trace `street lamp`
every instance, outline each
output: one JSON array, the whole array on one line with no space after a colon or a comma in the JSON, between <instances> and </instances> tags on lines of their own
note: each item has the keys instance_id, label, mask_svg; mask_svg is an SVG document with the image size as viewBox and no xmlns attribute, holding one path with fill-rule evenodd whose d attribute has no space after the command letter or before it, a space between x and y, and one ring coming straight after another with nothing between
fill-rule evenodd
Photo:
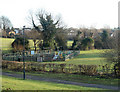
<instances>
[{"instance_id":1,"label":"street lamp","mask_svg":"<svg viewBox=\"0 0 120 92\"><path fill-rule=\"evenodd\" d=\"M24 37L23 46L23 78L25 81L25 35L24 34L25 26L23 26L23 39Z\"/></svg>"}]
</instances>

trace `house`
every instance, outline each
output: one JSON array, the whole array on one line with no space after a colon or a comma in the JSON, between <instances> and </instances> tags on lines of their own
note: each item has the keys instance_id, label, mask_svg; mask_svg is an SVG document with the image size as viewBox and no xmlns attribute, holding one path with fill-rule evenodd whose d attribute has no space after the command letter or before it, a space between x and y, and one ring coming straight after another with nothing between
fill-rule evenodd
<instances>
[{"instance_id":1,"label":"house","mask_svg":"<svg viewBox=\"0 0 120 92\"><path fill-rule=\"evenodd\" d=\"M79 30L74 28L70 28L66 30L68 40L73 40L76 35L77 35L78 31Z\"/></svg>"}]
</instances>

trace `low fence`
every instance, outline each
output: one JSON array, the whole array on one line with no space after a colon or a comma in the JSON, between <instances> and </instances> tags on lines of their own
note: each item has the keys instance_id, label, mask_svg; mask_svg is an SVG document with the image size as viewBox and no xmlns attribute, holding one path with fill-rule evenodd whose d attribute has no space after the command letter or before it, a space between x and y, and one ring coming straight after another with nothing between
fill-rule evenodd
<instances>
[{"instance_id":1,"label":"low fence","mask_svg":"<svg viewBox=\"0 0 120 92\"><path fill-rule=\"evenodd\" d=\"M55 52L50 52L50 53L43 51L44 52L40 52L38 53L33 55L27 54L25 52L24 60L27 61L40 61L42 60L37 60L41 57L43 61L52 61L55 54ZM2 59L4 60L15 61L23 61L23 54L17 53L8 53L10 54L6 54L2 55ZM58 59L55 60L62 61L66 61L64 60L70 59L80 54L80 51L63 51L63 54L61 55L63 55L61 59L60 57L60 55ZM71 53L68 53L69 52Z\"/></svg>"},{"instance_id":2,"label":"low fence","mask_svg":"<svg viewBox=\"0 0 120 92\"><path fill-rule=\"evenodd\" d=\"M81 74L92 75L96 75L101 74L99 75L107 74L111 74L115 71L108 72L108 71L105 67L103 70L99 70L98 66L96 65L82 65L66 64L57 64L47 63L45 64L37 62L26 62L25 65L25 70L29 72L33 71L42 72L40 71L44 72L48 72L61 73L66 73ZM2 67L3 69L7 69L17 71L23 71L23 62L9 61L2 61Z\"/></svg>"},{"instance_id":3,"label":"low fence","mask_svg":"<svg viewBox=\"0 0 120 92\"><path fill-rule=\"evenodd\" d=\"M23 61L23 56L18 54L16 55L3 55L2 58L3 60L16 61ZM36 55L32 56L33 55L26 55L28 56L24 56L24 60L27 61L37 61L37 56Z\"/></svg>"}]
</instances>

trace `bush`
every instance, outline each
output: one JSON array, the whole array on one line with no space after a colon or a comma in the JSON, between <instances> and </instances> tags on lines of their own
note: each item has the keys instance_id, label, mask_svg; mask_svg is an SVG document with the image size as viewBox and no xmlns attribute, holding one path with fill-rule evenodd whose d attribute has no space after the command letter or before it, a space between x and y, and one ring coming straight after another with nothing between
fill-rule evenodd
<instances>
[{"instance_id":1,"label":"bush","mask_svg":"<svg viewBox=\"0 0 120 92\"><path fill-rule=\"evenodd\" d=\"M97 66L95 65L80 65L68 64L70 65L62 64L52 64L50 63L42 64L38 62L26 62L25 65L25 70L28 72L35 71L40 72L40 71L44 72L48 72L63 73L73 73L91 75L95 75L97 72ZM23 62L9 61L2 61L2 67L3 69L7 69L15 71L23 71Z\"/></svg>"},{"instance_id":2,"label":"bush","mask_svg":"<svg viewBox=\"0 0 120 92\"><path fill-rule=\"evenodd\" d=\"M97 74L97 70L96 72L97 68L97 66L95 65L78 65L80 69L80 72L84 74L90 75L94 75Z\"/></svg>"},{"instance_id":3,"label":"bush","mask_svg":"<svg viewBox=\"0 0 120 92\"><path fill-rule=\"evenodd\" d=\"M81 43L83 51L84 50L94 49L94 40L90 37L86 37L88 38L84 38Z\"/></svg>"},{"instance_id":4,"label":"bush","mask_svg":"<svg viewBox=\"0 0 120 92\"><path fill-rule=\"evenodd\" d=\"M30 49L29 44L28 38L27 40L25 37L25 39L21 37L20 38L16 38L11 45L12 45L13 51L15 52L20 51L20 52L24 50L25 49L25 50L29 50ZM24 48L23 44L25 44L25 48ZM25 40L25 41L24 42L24 40Z\"/></svg>"}]
</instances>

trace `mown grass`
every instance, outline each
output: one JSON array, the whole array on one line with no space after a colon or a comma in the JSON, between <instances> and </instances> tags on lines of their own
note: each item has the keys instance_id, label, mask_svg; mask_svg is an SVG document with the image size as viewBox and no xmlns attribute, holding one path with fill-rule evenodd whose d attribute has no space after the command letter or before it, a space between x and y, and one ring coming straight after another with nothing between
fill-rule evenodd
<instances>
[{"instance_id":1,"label":"mown grass","mask_svg":"<svg viewBox=\"0 0 120 92\"><path fill-rule=\"evenodd\" d=\"M120 79L116 78L112 78L112 77L105 78L98 76L91 76L85 75L71 74L59 73L55 73L41 72L37 73L39 72L26 72L26 75L33 75L44 78L49 78L61 80L69 81L81 83L79 82L83 83L96 84L106 85L111 86L118 86L118 84L120 80ZM7 70L4 69L3 72L13 73L18 74L24 74L22 72L18 72Z\"/></svg>"},{"instance_id":2,"label":"mown grass","mask_svg":"<svg viewBox=\"0 0 120 92\"><path fill-rule=\"evenodd\" d=\"M72 64L79 65L77 64L88 65L100 65L111 64L107 62L106 62L105 58L102 56L103 50L98 50L94 49L96 50L82 51L81 50L79 55L74 57L74 58L64 61L59 61L45 62L40 62L43 63L51 63L62 64L60 63Z\"/></svg>"},{"instance_id":3,"label":"mown grass","mask_svg":"<svg viewBox=\"0 0 120 92\"><path fill-rule=\"evenodd\" d=\"M2 50L11 50L13 48L11 46L12 42L16 39L10 38L0 38L0 40L2 44L2 46L1 44L2 48L1 46ZM32 40L29 40L29 44L32 49L34 45Z\"/></svg>"},{"instance_id":4,"label":"mown grass","mask_svg":"<svg viewBox=\"0 0 120 92\"><path fill-rule=\"evenodd\" d=\"M11 50L12 49L11 44L15 39L12 38L0 38L0 43L2 43L2 45L1 46L2 46L2 50ZM29 45L32 50L34 48L34 43L33 43L33 40L30 39L29 41ZM72 46L73 41L67 41L67 45L68 47ZM1 47L0 48L1 48Z\"/></svg>"},{"instance_id":5,"label":"mown grass","mask_svg":"<svg viewBox=\"0 0 120 92\"><path fill-rule=\"evenodd\" d=\"M104 59L102 55L103 51L104 50L91 50L87 51L80 51L80 55L79 55L72 59L70 59L66 61L68 64L73 64L71 63L75 64L79 64L92 65L104 65L108 63L106 62L105 61L105 57Z\"/></svg>"},{"instance_id":6,"label":"mown grass","mask_svg":"<svg viewBox=\"0 0 120 92\"><path fill-rule=\"evenodd\" d=\"M67 45L68 47L72 46L73 41L67 41Z\"/></svg>"},{"instance_id":7,"label":"mown grass","mask_svg":"<svg viewBox=\"0 0 120 92\"><path fill-rule=\"evenodd\" d=\"M85 87L73 85L65 84L56 83L48 82L41 81L31 80L24 80L16 78L9 77L5 76L2 76L2 90L8 90L6 89L11 90L104 90L100 88Z\"/></svg>"}]
</instances>

